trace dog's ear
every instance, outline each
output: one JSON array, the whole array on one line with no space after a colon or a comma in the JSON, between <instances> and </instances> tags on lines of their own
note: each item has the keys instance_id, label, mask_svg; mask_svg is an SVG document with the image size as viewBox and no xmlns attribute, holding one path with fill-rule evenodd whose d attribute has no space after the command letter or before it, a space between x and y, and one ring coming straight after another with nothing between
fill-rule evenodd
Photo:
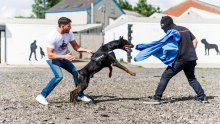
<instances>
[{"instance_id":1,"label":"dog's ear","mask_svg":"<svg viewBox=\"0 0 220 124\"><path fill-rule=\"evenodd\" d=\"M121 36L120 35L119 40L122 40L123 38L123 36Z\"/></svg>"},{"instance_id":2,"label":"dog's ear","mask_svg":"<svg viewBox=\"0 0 220 124\"><path fill-rule=\"evenodd\" d=\"M120 35L119 40L121 40L121 36Z\"/></svg>"}]
</instances>

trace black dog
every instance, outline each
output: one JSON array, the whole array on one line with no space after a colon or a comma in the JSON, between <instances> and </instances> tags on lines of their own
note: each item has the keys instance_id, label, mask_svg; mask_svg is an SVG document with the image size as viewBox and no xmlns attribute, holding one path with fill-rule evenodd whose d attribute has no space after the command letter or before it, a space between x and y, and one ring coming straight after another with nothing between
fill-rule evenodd
<instances>
[{"instance_id":1,"label":"black dog","mask_svg":"<svg viewBox=\"0 0 220 124\"><path fill-rule=\"evenodd\" d=\"M44 56L45 58L45 54L42 48L40 46L40 48L41 60Z\"/></svg>"},{"instance_id":2,"label":"black dog","mask_svg":"<svg viewBox=\"0 0 220 124\"><path fill-rule=\"evenodd\" d=\"M209 50L211 49L215 49L217 53L217 56L219 54L219 50L217 45L215 44L210 44L205 40L207 39L202 39L201 41L205 46L205 55L207 55L206 50L208 51L208 56L209 54Z\"/></svg>"},{"instance_id":3,"label":"black dog","mask_svg":"<svg viewBox=\"0 0 220 124\"><path fill-rule=\"evenodd\" d=\"M121 49L127 51L125 52L129 52L131 47L132 49L134 46L134 45L130 43L122 37L121 36L119 40L112 41L102 46L92 55L91 60L85 67L78 71L79 75L79 77L78 84L74 90L70 92L70 102L73 102L74 104L77 102L76 98L78 93L81 92L82 92L87 88L91 77L93 77L94 74L98 72L105 67L108 67L110 71L109 73L109 77L113 76L112 75L112 66L115 66L125 71L131 75L135 77L136 73L129 70L118 62L116 59L115 54L113 51L115 49Z\"/></svg>"}]
</instances>

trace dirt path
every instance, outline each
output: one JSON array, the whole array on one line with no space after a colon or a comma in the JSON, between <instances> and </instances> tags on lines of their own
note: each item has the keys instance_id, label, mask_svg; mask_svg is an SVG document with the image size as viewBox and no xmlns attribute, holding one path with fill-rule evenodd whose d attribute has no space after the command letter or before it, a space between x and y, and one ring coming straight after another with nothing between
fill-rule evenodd
<instances>
[{"instance_id":1,"label":"dirt path","mask_svg":"<svg viewBox=\"0 0 220 124\"><path fill-rule=\"evenodd\" d=\"M108 68L104 69L92 78L89 86L85 93L92 97L95 103L80 103L75 106L69 103L69 92L75 87L72 83L72 76L64 70L64 78L62 81L48 97L49 105L48 107L42 106L35 101L35 98L53 75L48 67L33 67L29 68L25 67L0 67L0 123L41 123L74 124L78 123L99 124L115 124L121 123L125 124L142 123L151 123L174 124L180 123L205 124L220 124L220 80L219 74L220 69L197 69L196 74L197 78L205 90L210 102L209 104L202 104L194 99L195 93L189 85L183 73L181 73L171 80L164 94L163 104L157 105L147 105L143 103L147 97L153 95L161 74L164 69L145 69L143 68L129 67L133 70L137 72L137 76L133 77L114 67L112 78L108 78ZM79 65L79 68L84 65Z\"/></svg>"}]
</instances>

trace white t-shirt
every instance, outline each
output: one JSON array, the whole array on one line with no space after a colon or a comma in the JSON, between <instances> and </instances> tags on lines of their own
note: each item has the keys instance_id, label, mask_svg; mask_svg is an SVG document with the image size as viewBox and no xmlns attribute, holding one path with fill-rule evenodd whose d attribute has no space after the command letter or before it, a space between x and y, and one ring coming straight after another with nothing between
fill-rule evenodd
<instances>
[{"instance_id":1,"label":"white t-shirt","mask_svg":"<svg viewBox=\"0 0 220 124\"><path fill-rule=\"evenodd\" d=\"M57 31L59 30L56 30L54 31L50 34L48 38L47 45L47 46L45 47L54 49L54 52L59 55L63 55L67 54L67 53L69 42L75 40L74 34L72 32L61 34ZM47 58L48 60L48 57Z\"/></svg>"}]
</instances>

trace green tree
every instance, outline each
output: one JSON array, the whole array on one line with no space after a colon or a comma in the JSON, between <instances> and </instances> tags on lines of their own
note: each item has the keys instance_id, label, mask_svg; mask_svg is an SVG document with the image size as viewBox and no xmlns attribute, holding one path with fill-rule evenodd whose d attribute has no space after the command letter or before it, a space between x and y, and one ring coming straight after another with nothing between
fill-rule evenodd
<instances>
[{"instance_id":1,"label":"green tree","mask_svg":"<svg viewBox=\"0 0 220 124\"><path fill-rule=\"evenodd\" d=\"M36 16L38 18L45 18L45 11L49 9L55 5L62 0L35 0L35 2L32 6L32 11Z\"/></svg>"},{"instance_id":2,"label":"green tree","mask_svg":"<svg viewBox=\"0 0 220 124\"><path fill-rule=\"evenodd\" d=\"M118 1L120 6L124 9L129 10L133 10L133 8L131 4L128 4L130 3L126 0L120 0Z\"/></svg>"},{"instance_id":3,"label":"green tree","mask_svg":"<svg viewBox=\"0 0 220 124\"><path fill-rule=\"evenodd\" d=\"M159 7L155 8L151 5L149 4L147 4L147 0L139 0L139 1L134 8L134 10L143 15L147 16L147 17L151 15L156 12L161 12Z\"/></svg>"}]
</instances>

